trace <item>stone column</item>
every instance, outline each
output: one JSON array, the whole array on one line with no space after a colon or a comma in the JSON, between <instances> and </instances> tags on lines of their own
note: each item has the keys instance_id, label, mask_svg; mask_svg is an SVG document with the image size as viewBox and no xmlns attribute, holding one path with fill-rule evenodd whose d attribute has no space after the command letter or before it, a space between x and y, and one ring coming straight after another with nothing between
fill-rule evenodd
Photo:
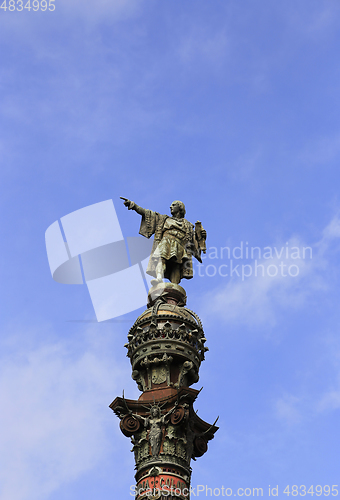
<instances>
[{"instance_id":1,"label":"stone column","mask_svg":"<svg viewBox=\"0 0 340 500\"><path fill-rule=\"evenodd\" d=\"M207 451L208 443L218 429L214 424L210 425L199 418L193 408L193 403L200 392L189 387L199 380L199 369L207 350L202 324L197 314L186 308L186 292L181 286L171 283L161 283L150 289L148 297L148 307L137 319L128 334L127 353L132 366L132 376L142 393L137 401L118 397L109 405L120 419L120 427L124 435L131 438L136 466L136 500L152 499L169 500L175 499L186 500L190 499L191 460L201 456Z\"/></svg>"}]
</instances>

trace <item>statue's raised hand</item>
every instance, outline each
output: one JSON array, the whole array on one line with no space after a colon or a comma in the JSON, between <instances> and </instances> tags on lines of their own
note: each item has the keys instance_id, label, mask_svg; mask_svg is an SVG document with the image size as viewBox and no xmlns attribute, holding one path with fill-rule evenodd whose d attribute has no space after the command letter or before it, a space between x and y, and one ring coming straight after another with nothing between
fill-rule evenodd
<instances>
[{"instance_id":1,"label":"statue's raised hand","mask_svg":"<svg viewBox=\"0 0 340 500\"><path fill-rule=\"evenodd\" d=\"M134 202L129 200L129 199L122 197L119 198L123 200L124 200L124 204L129 210L133 208L134 204Z\"/></svg>"}]
</instances>

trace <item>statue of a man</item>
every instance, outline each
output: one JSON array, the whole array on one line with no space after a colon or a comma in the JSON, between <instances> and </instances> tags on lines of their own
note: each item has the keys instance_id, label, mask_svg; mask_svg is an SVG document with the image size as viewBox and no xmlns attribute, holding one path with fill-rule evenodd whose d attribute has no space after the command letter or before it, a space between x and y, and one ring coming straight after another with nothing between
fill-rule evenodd
<instances>
[{"instance_id":1,"label":"statue of a man","mask_svg":"<svg viewBox=\"0 0 340 500\"><path fill-rule=\"evenodd\" d=\"M172 283L179 284L182 278L191 279L193 276L192 255L201 263L201 249L205 254L205 248L206 232L197 220L196 227L184 218L186 212L184 203L180 201L175 201L170 205L171 216L161 214L141 207L126 198L121 197L124 201L124 205L130 210L134 210L143 217L142 218L139 234L149 238L154 234L154 242L150 258L146 272L156 279L151 282L154 286L165 278L169 279Z\"/></svg>"}]
</instances>

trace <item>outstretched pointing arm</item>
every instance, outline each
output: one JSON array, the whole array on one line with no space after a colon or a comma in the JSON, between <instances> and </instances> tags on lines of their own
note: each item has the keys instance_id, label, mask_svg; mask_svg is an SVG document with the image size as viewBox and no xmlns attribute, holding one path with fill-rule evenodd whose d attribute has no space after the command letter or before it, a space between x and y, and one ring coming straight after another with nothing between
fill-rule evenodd
<instances>
[{"instance_id":1,"label":"outstretched pointing arm","mask_svg":"<svg viewBox=\"0 0 340 500\"><path fill-rule=\"evenodd\" d=\"M143 216L145 213L145 209L144 209L136 204L132 201L126 198L122 197L119 198L123 200L124 200L124 204L129 210L133 209L135 211L139 214Z\"/></svg>"}]
</instances>

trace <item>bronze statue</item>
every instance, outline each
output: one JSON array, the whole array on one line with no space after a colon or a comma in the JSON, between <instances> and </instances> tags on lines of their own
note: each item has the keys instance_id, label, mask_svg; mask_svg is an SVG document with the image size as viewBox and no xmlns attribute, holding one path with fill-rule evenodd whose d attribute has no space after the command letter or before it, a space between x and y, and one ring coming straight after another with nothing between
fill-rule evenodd
<instances>
[{"instance_id":1,"label":"bronze statue","mask_svg":"<svg viewBox=\"0 0 340 500\"><path fill-rule=\"evenodd\" d=\"M176 410L178 404L177 401L172 409L166 413L163 417L161 413L161 408L156 404L153 405L150 410L150 416L146 418L136 414L131 414L136 418L141 421L145 429L149 429L148 439L150 443L151 450L151 454L153 459L158 459L159 456L162 437L162 430L163 426L167 424L169 420L171 414Z\"/></svg>"},{"instance_id":2,"label":"bronze statue","mask_svg":"<svg viewBox=\"0 0 340 500\"><path fill-rule=\"evenodd\" d=\"M206 248L205 241L207 236L206 232L202 227L201 222L197 221L195 226L184 218L186 212L184 203L180 201L175 201L170 205L171 216L161 214L141 207L126 198L121 197L124 201L124 205L130 210L134 210L143 217L142 218L139 234L145 237L149 238L154 234L154 242L150 258L146 272L155 278L151 283L155 285L162 282L164 278L170 279L171 283L179 284L182 278L191 279L193 276L192 255L201 263L201 251L206 254Z\"/></svg>"}]
</instances>

